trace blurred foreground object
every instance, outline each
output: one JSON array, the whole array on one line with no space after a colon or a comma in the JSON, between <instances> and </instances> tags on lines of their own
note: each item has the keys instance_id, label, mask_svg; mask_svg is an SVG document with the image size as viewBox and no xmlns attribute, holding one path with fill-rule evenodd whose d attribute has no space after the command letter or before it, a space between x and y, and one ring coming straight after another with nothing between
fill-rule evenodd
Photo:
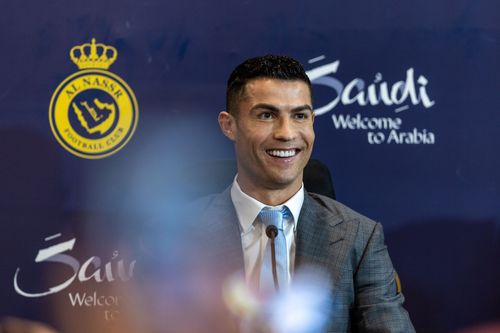
<instances>
[{"instance_id":1,"label":"blurred foreground object","mask_svg":"<svg viewBox=\"0 0 500 333\"><path fill-rule=\"evenodd\" d=\"M57 331L45 324L39 322L26 320L13 317L7 317L2 319L0 323L0 333L58 333Z\"/></svg>"},{"instance_id":2,"label":"blurred foreground object","mask_svg":"<svg viewBox=\"0 0 500 333\"><path fill-rule=\"evenodd\" d=\"M244 277L240 274L231 275L225 282L223 289L223 296L225 303L231 312L239 318L242 332L304 333L324 331L328 318L328 305L331 300L331 295L324 292L331 283L326 273L318 269L313 269L309 267L296 272L293 283L290 288L281 292L265 295L259 294L252 290L246 285Z\"/></svg>"}]
</instances>

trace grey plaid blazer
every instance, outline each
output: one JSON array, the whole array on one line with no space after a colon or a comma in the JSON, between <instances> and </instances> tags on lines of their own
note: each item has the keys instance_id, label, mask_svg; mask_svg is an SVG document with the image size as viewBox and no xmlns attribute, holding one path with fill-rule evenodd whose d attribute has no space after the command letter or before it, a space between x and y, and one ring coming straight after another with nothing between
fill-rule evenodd
<instances>
[{"instance_id":1,"label":"grey plaid blazer","mask_svg":"<svg viewBox=\"0 0 500 333\"><path fill-rule=\"evenodd\" d=\"M415 332L407 312L402 305L405 297L397 291L396 274L384 242L382 226L328 197L306 192L304 202L297 226L296 260L295 265L296 269L305 264L318 265L326 269L331 275L333 283L329 291L331 297L331 306L328 310L330 319L327 332L347 332L408 333ZM230 195L230 187L220 194L201 199L197 204L198 208L202 207L204 216L203 221L211 239L217 239L216 255L222 259L226 270L242 270L244 266L243 254L237 216Z\"/></svg>"}]
</instances>

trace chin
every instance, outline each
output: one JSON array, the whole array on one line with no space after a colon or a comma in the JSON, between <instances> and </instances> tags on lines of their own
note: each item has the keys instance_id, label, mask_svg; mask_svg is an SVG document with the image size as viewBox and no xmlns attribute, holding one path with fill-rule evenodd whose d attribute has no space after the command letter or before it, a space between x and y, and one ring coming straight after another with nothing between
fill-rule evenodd
<instances>
[{"instance_id":1,"label":"chin","mask_svg":"<svg viewBox=\"0 0 500 333\"><path fill-rule=\"evenodd\" d=\"M287 177L283 175L278 175L280 176L270 177L269 182L269 184L274 184L274 187L282 189L293 185L298 182L299 177L295 176L291 176Z\"/></svg>"}]
</instances>

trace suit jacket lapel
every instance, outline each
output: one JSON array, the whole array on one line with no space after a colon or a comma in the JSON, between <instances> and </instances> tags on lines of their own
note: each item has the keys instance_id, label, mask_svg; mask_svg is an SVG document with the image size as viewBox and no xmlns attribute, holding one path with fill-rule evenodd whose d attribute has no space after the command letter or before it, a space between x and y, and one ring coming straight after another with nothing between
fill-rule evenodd
<instances>
[{"instance_id":1,"label":"suit jacket lapel","mask_svg":"<svg viewBox=\"0 0 500 333\"><path fill-rule=\"evenodd\" d=\"M340 282L345 266L345 260L347 259L349 244L351 244L353 236L356 232L349 232L354 225L346 223L341 216L329 207L320 203L306 192L297 227L297 245L295 263L295 269L299 269L301 266L308 265L318 266L327 269L333 279L334 285Z\"/></svg>"},{"instance_id":2,"label":"suit jacket lapel","mask_svg":"<svg viewBox=\"0 0 500 333\"><path fill-rule=\"evenodd\" d=\"M204 229L211 243L210 245L218 259L223 263L225 269L232 271L237 271L244 270L244 261L241 240L241 233L235 209L230 196L230 186L225 191L215 196L209 205L202 220L206 223Z\"/></svg>"}]
</instances>

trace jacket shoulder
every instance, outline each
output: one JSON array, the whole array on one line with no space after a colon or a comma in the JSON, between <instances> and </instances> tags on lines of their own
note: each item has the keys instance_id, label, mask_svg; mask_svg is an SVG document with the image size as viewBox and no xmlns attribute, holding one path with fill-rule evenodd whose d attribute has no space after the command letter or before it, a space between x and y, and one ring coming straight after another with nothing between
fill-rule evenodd
<instances>
[{"instance_id":1,"label":"jacket shoulder","mask_svg":"<svg viewBox=\"0 0 500 333\"><path fill-rule=\"evenodd\" d=\"M196 199L187 203L187 209L198 210L204 210L211 206L216 198L218 194L213 194L205 196Z\"/></svg>"},{"instance_id":2,"label":"jacket shoulder","mask_svg":"<svg viewBox=\"0 0 500 333\"><path fill-rule=\"evenodd\" d=\"M370 229L373 229L377 223L371 219L361 214L349 207L329 197L315 193L307 192L314 205L316 205L320 209L324 209L328 210L331 214L341 219L346 222L353 221L358 221L361 225L366 227Z\"/></svg>"}]
</instances>

